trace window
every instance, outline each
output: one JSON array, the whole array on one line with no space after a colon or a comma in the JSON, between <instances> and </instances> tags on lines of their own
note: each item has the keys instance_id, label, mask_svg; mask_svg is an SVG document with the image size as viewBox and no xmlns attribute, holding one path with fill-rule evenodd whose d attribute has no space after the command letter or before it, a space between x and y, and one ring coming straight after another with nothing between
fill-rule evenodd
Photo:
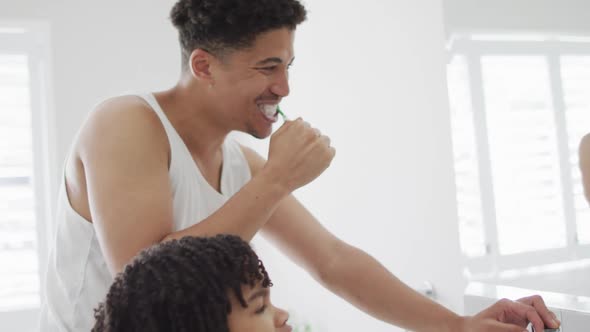
<instances>
[{"instance_id":1,"label":"window","mask_svg":"<svg viewBox=\"0 0 590 332\"><path fill-rule=\"evenodd\" d=\"M11 330L27 331L35 328L41 299L40 279L45 263L45 237L50 228L50 210L48 177L50 160L48 156L52 140L48 134L49 126L44 87L47 73L47 26L29 23L21 25L0 24L0 267L0 325Z\"/></svg>"},{"instance_id":2,"label":"window","mask_svg":"<svg viewBox=\"0 0 590 332\"><path fill-rule=\"evenodd\" d=\"M452 59L447 67L452 126L461 246L472 273L491 273L500 270L590 257L590 210L584 197L578 165L578 146L583 135L590 132L590 41L582 39L572 40L546 40L542 38L504 38L500 36L471 36L455 39L451 48Z\"/></svg>"},{"instance_id":3,"label":"window","mask_svg":"<svg viewBox=\"0 0 590 332\"><path fill-rule=\"evenodd\" d=\"M19 306L38 306L39 298L39 284L36 230L35 224L34 191L32 184L33 164L32 138L28 60L27 56L22 54L10 55L0 53L0 217L0 258L3 268L0 273L0 309L10 309Z\"/></svg>"}]
</instances>

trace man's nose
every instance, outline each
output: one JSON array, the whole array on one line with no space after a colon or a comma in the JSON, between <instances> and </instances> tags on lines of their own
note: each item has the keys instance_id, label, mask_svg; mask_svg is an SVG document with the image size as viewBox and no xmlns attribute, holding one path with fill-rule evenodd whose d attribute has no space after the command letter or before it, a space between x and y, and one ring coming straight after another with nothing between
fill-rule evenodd
<instances>
[{"instance_id":1,"label":"man's nose","mask_svg":"<svg viewBox=\"0 0 590 332\"><path fill-rule=\"evenodd\" d=\"M271 87L271 91L275 94L279 96L284 97L288 96L290 92L289 81L289 77L288 70L284 70L281 74L278 74L275 81Z\"/></svg>"}]
</instances>

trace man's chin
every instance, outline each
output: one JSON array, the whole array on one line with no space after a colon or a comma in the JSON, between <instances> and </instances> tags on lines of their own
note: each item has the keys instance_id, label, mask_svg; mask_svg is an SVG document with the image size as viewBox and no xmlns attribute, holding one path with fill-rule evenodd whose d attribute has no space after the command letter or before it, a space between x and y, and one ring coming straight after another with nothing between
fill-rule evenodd
<instances>
[{"instance_id":1,"label":"man's chin","mask_svg":"<svg viewBox=\"0 0 590 332\"><path fill-rule=\"evenodd\" d=\"M269 137L272 133L272 128L264 130L259 130L252 128L248 128L248 130L246 130L246 133L258 139L265 139Z\"/></svg>"}]
</instances>

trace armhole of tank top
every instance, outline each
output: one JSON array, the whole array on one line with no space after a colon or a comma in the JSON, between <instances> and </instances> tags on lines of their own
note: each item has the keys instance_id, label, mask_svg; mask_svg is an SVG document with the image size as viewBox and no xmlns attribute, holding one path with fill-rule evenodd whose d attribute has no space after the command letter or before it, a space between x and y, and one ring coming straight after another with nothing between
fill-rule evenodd
<instances>
[{"instance_id":1,"label":"armhole of tank top","mask_svg":"<svg viewBox=\"0 0 590 332\"><path fill-rule=\"evenodd\" d=\"M146 94L137 94L136 96L141 99L143 103L149 107L157 116L164 130L168 143L169 153L168 170L170 175L171 175L174 162L173 149L173 134L175 133L174 129L156 100L154 95L150 93ZM158 109L155 109L157 105Z\"/></svg>"}]
</instances>

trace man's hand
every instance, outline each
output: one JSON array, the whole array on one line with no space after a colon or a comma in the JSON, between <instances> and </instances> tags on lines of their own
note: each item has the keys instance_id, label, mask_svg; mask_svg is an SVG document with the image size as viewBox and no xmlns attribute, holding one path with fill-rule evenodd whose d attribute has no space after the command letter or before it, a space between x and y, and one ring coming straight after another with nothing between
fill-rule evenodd
<instances>
[{"instance_id":1,"label":"man's hand","mask_svg":"<svg viewBox=\"0 0 590 332\"><path fill-rule=\"evenodd\" d=\"M462 331L469 332L524 332L530 321L537 332L544 331L544 327L557 328L561 325L555 314L548 310L543 300L540 296L536 295L513 301L504 299L497 302L493 305L474 316L465 318Z\"/></svg>"},{"instance_id":2,"label":"man's hand","mask_svg":"<svg viewBox=\"0 0 590 332\"><path fill-rule=\"evenodd\" d=\"M270 178L278 180L282 187L291 192L305 185L313 180L321 174L330 164L335 154L335 149L330 146L330 139L326 136L321 134L320 131L310 126L310 124L299 118L293 121L288 121L271 136L269 150L268 160L262 171L270 175Z\"/></svg>"}]
</instances>

